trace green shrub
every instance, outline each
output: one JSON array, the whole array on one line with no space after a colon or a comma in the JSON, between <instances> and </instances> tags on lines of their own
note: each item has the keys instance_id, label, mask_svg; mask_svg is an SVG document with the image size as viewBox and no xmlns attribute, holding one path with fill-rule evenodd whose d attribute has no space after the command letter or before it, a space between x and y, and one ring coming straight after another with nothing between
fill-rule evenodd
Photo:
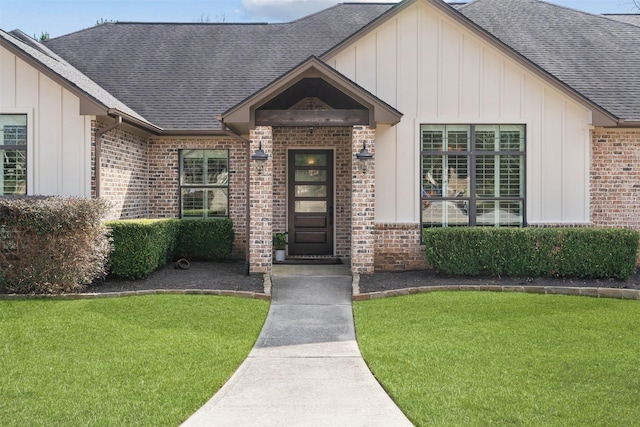
<instances>
[{"instance_id":1,"label":"green shrub","mask_svg":"<svg viewBox=\"0 0 640 427\"><path fill-rule=\"evenodd\" d=\"M635 272L637 261L639 233L631 229L557 228L508 228L463 227L453 228L425 229L424 234L427 260L434 269L449 274L472 275L547 277L610 278L625 280Z\"/></svg>"},{"instance_id":2,"label":"green shrub","mask_svg":"<svg viewBox=\"0 0 640 427\"><path fill-rule=\"evenodd\" d=\"M123 277L134 279L140 279L146 277L158 268L164 266L167 262L180 258L185 258L193 260L207 260L224 259L230 256L234 237L232 220L227 218L220 219L194 220L162 219L118 220L105 223L110 230L114 249L110 256L111 273Z\"/></svg>"},{"instance_id":3,"label":"green shrub","mask_svg":"<svg viewBox=\"0 0 640 427\"><path fill-rule=\"evenodd\" d=\"M230 218L220 218L218 219L193 219L181 221L177 245L177 255L182 258L197 260L210 260L225 259L229 257L231 253L234 239L233 222Z\"/></svg>"},{"instance_id":4,"label":"green shrub","mask_svg":"<svg viewBox=\"0 0 640 427\"><path fill-rule=\"evenodd\" d=\"M105 225L109 228L114 248L110 256L110 272L119 276L134 279L142 279L174 258L176 247L176 241L180 226L180 220L172 219L161 219L157 220L141 219L139 220L124 220L108 221Z\"/></svg>"},{"instance_id":5,"label":"green shrub","mask_svg":"<svg viewBox=\"0 0 640 427\"><path fill-rule=\"evenodd\" d=\"M105 268L110 246L102 221L109 207L107 201L75 197L31 197L18 197L0 198L0 291L18 293L53 293L77 291L98 277L105 274Z\"/></svg>"}]
</instances>

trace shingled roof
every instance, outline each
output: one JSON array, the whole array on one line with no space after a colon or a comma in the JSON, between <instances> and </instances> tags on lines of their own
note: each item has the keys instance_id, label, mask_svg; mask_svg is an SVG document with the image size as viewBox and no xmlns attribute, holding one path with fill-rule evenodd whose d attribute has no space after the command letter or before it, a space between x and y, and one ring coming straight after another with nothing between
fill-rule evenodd
<instances>
[{"instance_id":1,"label":"shingled roof","mask_svg":"<svg viewBox=\"0 0 640 427\"><path fill-rule=\"evenodd\" d=\"M50 40L46 45L87 76L150 121L168 131L216 131L220 127L215 117L255 93L311 56L320 56L350 36L366 30L369 24L404 3L344 3L292 22L280 24L160 23L108 23ZM640 27L607 17L590 14L536 0L476 0L455 7L460 13L523 57L612 116L627 122L640 122Z\"/></svg>"},{"instance_id":2,"label":"shingled roof","mask_svg":"<svg viewBox=\"0 0 640 427\"><path fill-rule=\"evenodd\" d=\"M570 87L618 118L627 121L640 121L640 33L640 27L601 16L583 12L537 0L476 0L458 9L462 14L522 55Z\"/></svg>"},{"instance_id":3,"label":"shingled roof","mask_svg":"<svg viewBox=\"0 0 640 427\"><path fill-rule=\"evenodd\" d=\"M46 45L114 95L156 124L167 130L214 130L220 128L216 116L262 88L312 55L319 55L355 32L392 7L394 4L356 4L338 5L290 23L276 24L164 23L108 23L50 40Z\"/></svg>"},{"instance_id":4,"label":"shingled roof","mask_svg":"<svg viewBox=\"0 0 640 427\"><path fill-rule=\"evenodd\" d=\"M638 26L640 26L640 14L603 14L605 17L630 24Z\"/></svg>"},{"instance_id":5,"label":"shingled roof","mask_svg":"<svg viewBox=\"0 0 640 427\"><path fill-rule=\"evenodd\" d=\"M92 103L96 109L103 110L105 115L109 110L125 116L130 120L154 130L154 126L143 117L97 84L62 58L44 46L17 29L8 34L0 29L0 44L12 51L23 59L35 66L50 77L77 94L81 99L81 106L85 101Z\"/></svg>"}]
</instances>

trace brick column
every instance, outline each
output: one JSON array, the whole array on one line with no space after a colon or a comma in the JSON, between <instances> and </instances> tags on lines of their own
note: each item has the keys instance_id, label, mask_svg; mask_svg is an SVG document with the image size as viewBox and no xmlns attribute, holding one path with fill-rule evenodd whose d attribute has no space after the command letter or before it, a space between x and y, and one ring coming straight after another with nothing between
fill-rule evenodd
<instances>
[{"instance_id":1,"label":"brick column","mask_svg":"<svg viewBox=\"0 0 640 427\"><path fill-rule=\"evenodd\" d=\"M365 126L354 126L352 134L352 195L351 218L351 273L370 274L374 272L375 233L375 130ZM364 140L367 148L374 156L366 172L361 169L361 161L356 158L356 154L362 149Z\"/></svg>"},{"instance_id":2,"label":"brick column","mask_svg":"<svg viewBox=\"0 0 640 427\"><path fill-rule=\"evenodd\" d=\"M273 143L272 128L268 126L260 126L250 131L251 149L253 154L258 148L261 141L263 151L269 155L268 160L262 162L264 167L260 173L254 169L255 160L249 165L251 169L250 186L250 216L249 220L250 230L249 250L250 254L250 272L271 274L272 266L273 186Z\"/></svg>"},{"instance_id":3,"label":"brick column","mask_svg":"<svg viewBox=\"0 0 640 427\"><path fill-rule=\"evenodd\" d=\"M612 129L596 128L592 133L592 152L590 172L591 214L591 220L594 225L601 227L627 227L640 230L640 129Z\"/></svg>"}]
</instances>

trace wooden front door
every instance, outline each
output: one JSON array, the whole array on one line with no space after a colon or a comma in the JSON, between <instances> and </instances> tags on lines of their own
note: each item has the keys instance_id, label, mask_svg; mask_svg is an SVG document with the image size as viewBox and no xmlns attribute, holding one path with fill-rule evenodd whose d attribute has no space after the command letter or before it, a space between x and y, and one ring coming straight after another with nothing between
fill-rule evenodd
<instances>
[{"instance_id":1,"label":"wooden front door","mask_svg":"<svg viewBox=\"0 0 640 427\"><path fill-rule=\"evenodd\" d=\"M288 156L288 228L289 234L288 245L289 255L333 255L333 213L334 209L333 170L333 150L290 150Z\"/></svg>"}]
</instances>

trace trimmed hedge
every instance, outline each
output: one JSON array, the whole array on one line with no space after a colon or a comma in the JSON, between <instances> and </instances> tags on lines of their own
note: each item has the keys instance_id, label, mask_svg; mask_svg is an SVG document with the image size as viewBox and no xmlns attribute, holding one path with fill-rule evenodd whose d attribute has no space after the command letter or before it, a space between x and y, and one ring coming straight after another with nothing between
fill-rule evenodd
<instances>
[{"instance_id":1,"label":"trimmed hedge","mask_svg":"<svg viewBox=\"0 0 640 427\"><path fill-rule=\"evenodd\" d=\"M110 256L110 273L132 279L141 279L146 277L154 271L168 262L180 258L184 258L200 260L212 260L228 258L231 254L234 235L232 219L227 218L203 220L157 219L123 220L109 221L105 225L110 229L114 249Z\"/></svg>"},{"instance_id":2,"label":"trimmed hedge","mask_svg":"<svg viewBox=\"0 0 640 427\"><path fill-rule=\"evenodd\" d=\"M80 290L96 278L106 274L106 264L110 246L102 221L109 207L108 203L103 200L99 200L76 197L56 197L28 196L0 198L0 291L15 293L49 293L72 292Z\"/></svg>"},{"instance_id":3,"label":"trimmed hedge","mask_svg":"<svg viewBox=\"0 0 640 427\"><path fill-rule=\"evenodd\" d=\"M119 276L134 279L140 279L146 277L158 268L164 265L174 257L177 237L180 227L180 220L172 219L153 220L147 219L123 220L109 221L104 224L111 230L110 235L112 239L114 249L110 256L110 272Z\"/></svg>"},{"instance_id":4,"label":"trimmed hedge","mask_svg":"<svg viewBox=\"0 0 640 427\"><path fill-rule=\"evenodd\" d=\"M558 228L510 228L463 227L453 228L424 229L427 261L436 270L448 274L476 276L481 275L523 277L565 277L588 278L613 278L625 280L635 272L636 268L640 233L632 229Z\"/></svg>"},{"instance_id":5,"label":"trimmed hedge","mask_svg":"<svg viewBox=\"0 0 640 427\"><path fill-rule=\"evenodd\" d=\"M183 258L198 260L212 260L225 259L229 257L231 253L234 239L233 224L232 220L228 218L221 218L219 219L196 219L182 220L177 242L177 256Z\"/></svg>"}]
</instances>

